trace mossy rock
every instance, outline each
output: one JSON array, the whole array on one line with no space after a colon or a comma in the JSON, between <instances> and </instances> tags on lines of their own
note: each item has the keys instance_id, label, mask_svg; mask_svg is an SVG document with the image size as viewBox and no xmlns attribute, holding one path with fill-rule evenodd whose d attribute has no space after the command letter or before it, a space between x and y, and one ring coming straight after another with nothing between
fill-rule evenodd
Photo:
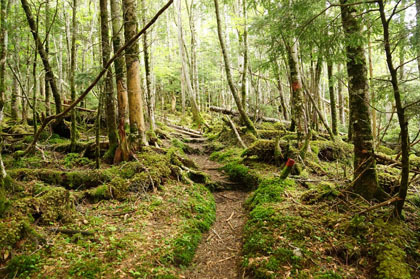
<instances>
[{"instance_id":1,"label":"mossy rock","mask_svg":"<svg viewBox=\"0 0 420 279\"><path fill-rule=\"evenodd\" d=\"M216 151L211 154L210 157L211 160L219 162L230 162L239 160L240 157L243 151L242 149L238 148L230 148L220 151Z\"/></svg>"},{"instance_id":2,"label":"mossy rock","mask_svg":"<svg viewBox=\"0 0 420 279\"><path fill-rule=\"evenodd\" d=\"M304 202L308 204L313 204L321 201L334 199L341 193L336 189L336 185L332 183L328 182L321 182L321 183L315 186L311 189L302 194L301 199Z\"/></svg>"},{"instance_id":3,"label":"mossy rock","mask_svg":"<svg viewBox=\"0 0 420 279\"><path fill-rule=\"evenodd\" d=\"M233 163L229 163L222 167L222 171L223 169L229 177L231 181L241 183L241 188L244 190L249 190L255 188L260 183L261 179L261 178L258 173L257 173L246 166L237 162L231 162Z\"/></svg>"},{"instance_id":4,"label":"mossy rock","mask_svg":"<svg viewBox=\"0 0 420 279\"><path fill-rule=\"evenodd\" d=\"M282 131L278 130L257 130L258 134L261 139L273 139L282 134Z\"/></svg>"},{"instance_id":5,"label":"mossy rock","mask_svg":"<svg viewBox=\"0 0 420 279\"><path fill-rule=\"evenodd\" d=\"M245 205L252 210L254 208L259 205L266 203L271 203L280 202L285 199L283 198L284 188L294 185L293 180L286 180L279 178L272 178L270 179L265 179L261 182L256 190L246 201Z\"/></svg>"},{"instance_id":6,"label":"mossy rock","mask_svg":"<svg viewBox=\"0 0 420 279\"><path fill-rule=\"evenodd\" d=\"M255 142L243 152L241 156L245 158L257 157L261 161L271 163L275 161L275 140L259 140ZM279 146L281 151L279 155L278 153L280 161L284 161L288 158L289 145L286 141L279 141Z\"/></svg>"},{"instance_id":7,"label":"mossy rock","mask_svg":"<svg viewBox=\"0 0 420 279\"><path fill-rule=\"evenodd\" d=\"M71 197L69 191L61 187L46 187L45 190L38 195L33 197L26 197L18 200L13 203L13 210L32 216L36 220L43 224L48 224L51 222L59 221L66 222L70 221L74 212L74 202Z\"/></svg>"},{"instance_id":8,"label":"mossy rock","mask_svg":"<svg viewBox=\"0 0 420 279\"><path fill-rule=\"evenodd\" d=\"M345 142L338 140L334 142L330 141L321 141L311 141L310 144L313 152L317 155L320 160L330 162L339 160L351 160L353 152L353 146Z\"/></svg>"}]
</instances>

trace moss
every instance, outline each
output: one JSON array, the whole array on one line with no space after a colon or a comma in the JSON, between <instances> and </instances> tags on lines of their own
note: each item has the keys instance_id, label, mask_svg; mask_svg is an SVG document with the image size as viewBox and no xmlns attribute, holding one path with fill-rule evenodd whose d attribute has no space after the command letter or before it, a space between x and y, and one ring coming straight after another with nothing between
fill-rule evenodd
<instances>
[{"instance_id":1,"label":"moss","mask_svg":"<svg viewBox=\"0 0 420 279\"><path fill-rule=\"evenodd\" d=\"M261 161L270 163L274 161L275 159L275 141L271 140L259 140L255 142L243 152L241 156L247 158L251 158L249 157L255 156ZM282 144L279 141L280 149ZM286 145L285 141L282 145Z\"/></svg>"},{"instance_id":2,"label":"moss","mask_svg":"<svg viewBox=\"0 0 420 279\"><path fill-rule=\"evenodd\" d=\"M222 151L218 151L214 152L210 155L210 159L214 161L223 162L230 162L238 160L242 152L242 149L236 148L230 148Z\"/></svg>"},{"instance_id":3,"label":"moss","mask_svg":"<svg viewBox=\"0 0 420 279\"><path fill-rule=\"evenodd\" d=\"M81 258L70 266L68 273L76 278L80 278L91 279L98 278L98 274L100 274L102 270L101 264L102 266L102 264L100 260L95 258L91 259L85 259Z\"/></svg>"},{"instance_id":4,"label":"moss","mask_svg":"<svg viewBox=\"0 0 420 279\"><path fill-rule=\"evenodd\" d=\"M336 189L336 185L332 183L328 182L321 182L321 183L315 186L311 189L302 194L301 199L302 201L307 203L309 204L313 204L321 201L334 199L341 193Z\"/></svg>"},{"instance_id":5,"label":"moss","mask_svg":"<svg viewBox=\"0 0 420 279\"><path fill-rule=\"evenodd\" d=\"M282 132L278 130L258 130L258 134L261 139L272 139L280 135L281 135Z\"/></svg>"},{"instance_id":6,"label":"moss","mask_svg":"<svg viewBox=\"0 0 420 279\"><path fill-rule=\"evenodd\" d=\"M261 205L257 205L251 212L244 230L244 247L243 245L244 260L243 264L247 270L253 274L257 278L277 278L276 276L288 270L292 267L292 275L299 268L302 262L304 253L304 249L300 250L300 254L295 253L290 247L300 247L307 237L313 233L313 227L301 217L288 215L277 207L272 203L266 203ZM277 237L280 233L283 237Z\"/></svg>"},{"instance_id":7,"label":"moss","mask_svg":"<svg viewBox=\"0 0 420 279\"><path fill-rule=\"evenodd\" d=\"M226 173L232 181L236 182L241 183L244 189L251 189L256 187L259 183L261 179L259 175L254 171L250 169L246 166L242 164L235 162L231 162L233 163L229 163L222 167L222 168Z\"/></svg>"},{"instance_id":8,"label":"moss","mask_svg":"<svg viewBox=\"0 0 420 279\"><path fill-rule=\"evenodd\" d=\"M273 178L271 179L264 179L260 184L255 192L248 198L246 202L246 206L252 209L259 205L266 203L280 202L285 198L283 197L284 189L295 184L292 180L285 180L278 178Z\"/></svg>"},{"instance_id":9,"label":"moss","mask_svg":"<svg viewBox=\"0 0 420 279\"><path fill-rule=\"evenodd\" d=\"M316 141L311 141L310 145L313 151L321 160L326 161L330 161L328 162L339 160L351 160L353 152L353 146L343 141L337 140L335 142L318 140Z\"/></svg>"},{"instance_id":10,"label":"moss","mask_svg":"<svg viewBox=\"0 0 420 279\"><path fill-rule=\"evenodd\" d=\"M410 239L408 231L403 224L396 221L385 222L381 219L376 219L375 224L376 231L373 236L375 241L372 247L376 256L377 267L376 268L377 273L375 278L388 279L411 279L410 268L406 261L406 253L404 248L409 244L405 242Z\"/></svg>"},{"instance_id":11,"label":"moss","mask_svg":"<svg viewBox=\"0 0 420 279\"><path fill-rule=\"evenodd\" d=\"M63 160L65 168L71 168L83 166L88 167L92 167L96 164L93 161L85 157L80 157L82 156L78 153L67 153Z\"/></svg>"},{"instance_id":12,"label":"moss","mask_svg":"<svg viewBox=\"0 0 420 279\"><path fill-rule=\"evenodd\" d=\"M216 208L214 199L210 192L202 185L198 184L193 184L187 191L190 197L187 204L182 207L184 215L186 219L179 236L174 239L171 244L172 248L168 254L162 256L163 261L167 262L168 261L178 266L186 266L190 264L200 241L203 232L207 231L215 220L215 212Z\"/></svg>"},{"instance_id":13,"label":"moss","mask_svg":"<svg viewBox=\"0 0 420 279\"><path fill-rule=\"evenodd\" d=\"M390 156L397 154L397 151L394 150L388 147L381 145L380 145L377 150L377 152L379 152L387 155Z\"/></svg>"},{"instance_id":14,"label":"moss","mask_svg":"<svg viewBox=\"0 0 420 279\"><path fill-rule=\"evenodd\" d=\"M46 187L44 191L37 196L31 197L26 197L16 201L13 205L14 210L28 214L41 223L46 224L56 221L61 221L66 222L70 221L74 212L74 202L71 197L69 191L61 187Z\"/></svg>"},{"instance_id":15,"label":"moss","mask_svg":"<svg viewBox=\"0 0 420 279\"><path fill-rule=\"evenodd\" d=\"M30 274L37 271L39 268L40 257L37 253L32 255L19 255L12 258L9 262L6 268L6 272L8 273L8 278L29 278Z\"/></svg>"}]
</instances>

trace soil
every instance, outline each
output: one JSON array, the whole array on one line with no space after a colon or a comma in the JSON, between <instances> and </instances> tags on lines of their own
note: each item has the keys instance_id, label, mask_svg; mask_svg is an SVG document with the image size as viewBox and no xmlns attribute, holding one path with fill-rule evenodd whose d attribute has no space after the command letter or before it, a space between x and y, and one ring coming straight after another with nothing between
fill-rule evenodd
<instances>
[{"instance_id":1,"label":"soil","mask_svg":"<svg viewBox=\"0 0 420 279\"><path fill-rule=\"evenodd\" d=\"M243 205L248 193L240 191L227 190L214 193L216 204L216 220L209 232L203 235L202 241L197 250L192 265L184 272L184 278L193 279L225 279L248 278L245 274L241 267L241 257L243 228L246 221L246 213ZM201 170L209 174L212 180L223 184L230 183L227 177L218 168L222 166L215 162L211 161L207 155L190 155L189 157L194 160ZM204 143L188 144L195 149L202 150Z\"/></svg>"}]
</instances>

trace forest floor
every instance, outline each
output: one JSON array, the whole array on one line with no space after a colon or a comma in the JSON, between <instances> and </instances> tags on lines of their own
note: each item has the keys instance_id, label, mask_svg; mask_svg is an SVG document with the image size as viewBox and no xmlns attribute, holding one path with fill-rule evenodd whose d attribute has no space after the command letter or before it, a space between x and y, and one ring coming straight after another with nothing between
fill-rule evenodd
<instances>
[{"instance_id":1,"label":"forest floor","mask_svg":"<svg viewBox=\"0 0 420 279\"><path fill-rule=\"evenodd\" d=\"M238 129L248 148L240 149L234 133L217 118L207 119L212 127L204 133L191 129L191 119L180 120L175 116L166 123L158 123L157 135L159 147L148 146L136 153L136 160L111 166L102 161L101 169L95 169L93 158L87 156L92 145L89 132L84 133L77 153L69 153L69 140L46 134L36 152L27 157L15 158L13 152L22 149L31 141L30 137L6 143L3 150L5 164L12 183L0 197L0 248L0 278L142 278L171 279L250 278L277 279L286 278L309 279L397 279L420 278L420 181L416 175L411 176L412 185L404 212L405 222L391 219L392 207L370 208L374 205L347 190L352 174L352 145L343 141L331 142L321 134L314 134L304 160L299 157L301 153L297 147L296 134L272 123L257 123L260 139L251 136L242 129ZM400 170L385 164L377 164L379 183L392 194L398 182ZM296 158L297 163L288 179L280 179L279 174L286 158ZM274 160L275 138L280 138L282 163ZM395 151L382 147L379 152L393 159L397 156ZM413 155L411 160L420 162L420 158Z\"/></svg>"},{"instance_id":2,"label":"forest floor","mask_svg":"<svg viewBox=\"0 0 420 279\"><path fill-rule=\"evenodd\" d=\"M244 208L244 203L247 196L246 192L240 190L226 190L213 193L215 198L216 206L216 219L209 232L203 235L203 239L197 250L193 261L191 267L186 270L184 277L192 279L223 279L246 278L244 272L241 268L241 253L243 241L243 228L246 222L246 212ZM208 155L203 155L203 143L189 144L189 146L201 152L188 156L195 161L201 171L207 173L212 181L219 184L230 184L229 179L226 175L219 170L223 165L210 160ZM237 185L239 189L241 185Z\"/></svg>"}]
</instances>

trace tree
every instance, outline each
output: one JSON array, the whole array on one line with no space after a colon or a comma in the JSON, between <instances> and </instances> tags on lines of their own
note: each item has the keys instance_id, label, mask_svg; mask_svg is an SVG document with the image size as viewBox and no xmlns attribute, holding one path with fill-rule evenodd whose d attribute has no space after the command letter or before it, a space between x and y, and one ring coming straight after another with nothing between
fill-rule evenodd
<instances>
[{"instance_id":1,"label":"tree","mask_svg":"<svg viewBox=\"0 0 420 279\"><path fill-rule=\"evenodd\" d=\"M36 47L43 63L44 67L50 87L52 91L55 103L56 113L60 113L62 110L61 97L56 84L56 80L49 62L48 57L40 38L37 31L36 24L34 20L27 0L21 0L22 6L25 12L26 17L33 37L35 42ZM58 119L58 121L53 124L53 130L61 136L68 137L70 136L69 130L65 124L63 119Z\"/></svg>"},{"instance_id":2,"label":"tree","mask_svg":"<svg viewBox=\"0 0 420 279\"><path fill-rule=\"evenodd\" d=\"M214 0L216 16L217 28L219 41L222 52L224 63L227 81L228 81L229 88L232 94L239 112L241 119L245 124L248 130L257 136L257 131L254 126L254 125L246 113L242 105L242 103L236 88L233 82L231 71L231 66L229 58L224 40L220 16L219 5L218 0Z\"/></svg>"},{"instance_id":3,"label":"tree","mask_svg":"<svg viewBox=\"0 0 420 279\"><path fill-rule=\"evenodd\" d=\"M147 145L147 141L145 133L145 125L143 107L143 101L140 74L140 67L138 55L139 53L139 43L136 41L125 50L127 77L127 86L129 110L130 130L133 135L139 139L138 143L140 144ZM127 42L137 34L137 19L136 12L137 14L136 1L134 0L123 0L124 29L125 41Z\"/></svg>"},{"instance_id":4,"label":"tree","mask_svg":"<svg viewBox=\"0 0 420 279\"><path fill-rule=\"evenodd\" d=\"M364 49L358 38L360 38L362 28L359 21L355 17L357 11L354 6L349 6L347 0L340 0L340 4L343 30L348 39L346 42L347 68L349 80L349 89L351 120L353 127L354 159L354 176L353 187L355 192L361 195L368 200L383 200L387 197L378 184L376 170L376 163L374 155L373 140L371 129L371 124L368 106L368 85L366 61L364 53Z\"/></svg>"},{"instance_id":5,"label":"tree","mask_svg":"<svg viewBox=\"0 0 420 279\"><path fill-rule=\"evenodd\" d=\"M108 151L106 155L107 158L114 158L115 151L119 145L116 123L116 119L114 97L114 88L113 84L112 73L109 68L105 78L105 89L104 96L106 119L107 129L108 131L109 147ZM100 0L100 8L101 30L102 54L103 67L105 67L110 57L111 51L110 43L108 35L109 33L108 21L109 21L107 4L107 0Z\"/></svg>"},{"instance_id":6,"label":"tree","mask_svg":"<svg viewBox=\"0 0 420 279\"><path fill-rule=\"evenodd\" d=\"M394 67L393 62L390 38L389 29L389 25L393 15L387 19L385 12L385 6L383 0L378 1L380 15L383 29L383 41L388 69L391 76L391 81L397 112L400 127L401 145L401 154L402 156L401 161L402 165L400 187L398 197L399 195L400 200L396 202L395 212L394 212L397 217L401 217L403 206L407 195L409 180L410 164L409 157L410 147L408 127L408 121L405 114L405 109L402 104L399 83L397 73L397 69ZM402 71L401 67L399 71Z\"/></svg>"},{"instance_id":7,"label":"tree","mask_svg":"<svg viewBox=\"0 0 420 279\"><path fill-rule=\"evenodd\" d=\"M125 128L126 116L127 115L128 101L125 77L124 65L125 63L124 56L120 56L116 58L114 63L115 77L117 92L118 108L118 132L120 144L115 153L114 162L117 163L121 161L125 161L129 160L129 156L130 152L129 150ZM113 34L112 39L113 44L114 52L120 49L121 45L122 37L122 26L121 19L122 15L120 6L117 0L111 0L111 5L112 31Z\"/></svg>"},{"instance_id":8,"label":"tree","mask_svg":"<svg viewBox=\"0 0 420 279\"><path fill-rule=\"evenodd\" d=\"M155 127L155 114L154 110L155 102L155 97L151 87L152 87L151 80L151 74L150 55L148 43L148 39L147 32L143 36L143 52L145 71L146 82L147 104L148 114L150 127L150 131L154 133ZM145 0L141 0L142 16L142 24L145 25L146 23L146 13Z\"/></svg>"},{"instance_id":9,"label":"tree","mask_svg":"<svg viewBox=\"0 0 420 279\"><path fill-rule=\"evenodd\" d=\"M204 122L202 118L195 98L194 97L194 91L191 83L190 74L189 68L187 64L187 58L185 53L184 44L182 24L181 11L181 0L175 0L175 4L177 24L179 51L181 58L181 66L182 72L181 70L183 80L186 87L186 91L190 100L193 117L194 122L200 127Z\"/></svg>"},{"instance_id":10,"label":"tree","mask_svg":"<svg viewBox=\"0 0 420 279\"><path fill-rule=\"evenodd\" d=\"M77 0L73 0L72 15L72 28L71 47L71 51L70 74L70 83L71 97L71 101L74 102L76 98L75 77L76 54L76 43L77 21L76 15L77 7ZM72 110L71 115L71 151L74 152L76 147L77 134L76 121L76 110Z\"/></svg>"}]
</instances>

